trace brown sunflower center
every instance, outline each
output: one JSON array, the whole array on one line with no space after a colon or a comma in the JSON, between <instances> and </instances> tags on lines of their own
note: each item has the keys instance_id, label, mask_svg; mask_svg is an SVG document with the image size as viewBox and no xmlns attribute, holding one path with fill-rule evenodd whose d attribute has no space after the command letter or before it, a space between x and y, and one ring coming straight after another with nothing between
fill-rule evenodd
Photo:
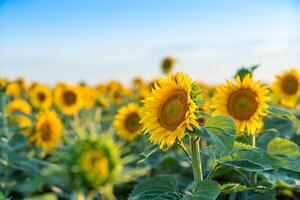
<instances>
[{"instance_id":1,"label":"brown sunflower center","mask_svg":"<svg viewBox=\"0 0 300 200\"><path fill-rule=\"evenodd\" d=\"M39 92L37 95L37 97L40 102L44 102L45 98L46 100L46 96L43 92Z\"/></svg>"},{"instance_id":2,"label":"brown sunflower center","mask_svg":"<svg viewBox=\"0 0 300 200\"><path fill-rule=\"evenodd\" d=\"M76 102L77 98L76 94L72 91L65 91L63 94L63 99L65 103L65 104L70 105L72 105Z\"/></svg>"},{"instance_id":3,"label":"brown sunflower center","mask_svg":"<svg viewBox=\"0 0 300 200\"><path fill-rule=\"evenodd\" d=\"M128 115L125 121L125 128L130 132L134 132L138 130L140 126L139 120L140 122L140 116L136 113L132 113Z\"/></svg>"},{"instance_id":4,"label":"brown sunflower center","mask_svg":"<svg viewBox=\"0 0 300 200\"><path fill-rule=\"evenodd\" d=\"M188 110L187 97L187 95L185 91L181 90L177 90L167 97L163 103L161 104L158 115L160 125L169 130L174 130L185 120L185 116Z\"/></svg>"},{"instance_id":5,"label":"brown sunflower center","mask_svg":"<svg viewBox=\"0 0 300 200\"><path fill-rule=\"evenodd\" d=\"M239 120L247 120L251 118L251 117L256 111L258 107L258 103L256 99L257 96L255 92L250 89L240 89L231 93L228 99L227 107L229 114L230 114L235 118Z\"/></svg>"},{"instance_id":6,"label":"brown sunflower center","mask_svg":"<svg viewBox=\"0 0 300 200\"><path fill-rule=\"evenodd\" d=\"M43 141L49 141L51 138L51 132L52 132L50 124L46 122L44 122L43 126L42 124L40 131L41 129L41 137Z\"/></svg>"},{"instance_id":7,"label":"brown sunflower center","mask_svg":"<svg viewBox=\"0 0 300 200\"><path fill-rule=\"evenodd\" d=\"M299 87L299 83L297 78L293 76L289 76L291 75L284 77L281 84L282 89L285 93L289 95L293 95L293 94L297 93Z\"/></svg>"}]
</instances>

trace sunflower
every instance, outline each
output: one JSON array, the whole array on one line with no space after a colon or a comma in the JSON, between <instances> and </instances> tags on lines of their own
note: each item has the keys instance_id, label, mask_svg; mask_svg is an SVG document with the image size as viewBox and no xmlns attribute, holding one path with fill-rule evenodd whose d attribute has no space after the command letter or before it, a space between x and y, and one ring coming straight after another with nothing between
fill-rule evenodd
<instances>
[{"instance_id":1,"label":"sunflower","mask_svg":"<svg viewBox=\"0 0 300 200\"><path fill-rule=\"evenodd\" d=\"M31 120L27 115L31 114L32 110L31 106L24 100L20 99L15 99L8 104L6 108L6 112L9 117L9 122L12 124L16 124L21 128L26 128L32 125L32 121ZM15 115L13 114L17 112L19 112L24 114L26 115L19 114ZM25 132L23 133L28 133L28 130L24 130Z\"/></svg>"},{"instance_id":2,"label":"sunflower","mask_svg":"<svg viewBox=\"0 0 300 200\"><path fill-rule=\"evenodd\" d=\"M38 84L32 88L29 92L29 94L32 104L35 108L42 109L47 109L51 106L52 102L52 92L47 86L40 84Z\"/></svg>"},{"instance_id":3,"label":"sunflower","mask_svg":"<svg viewBox=\"0 0 300 200\"><path fill-rule=\"evenodd\" d=\"M138 105L134 103L131 103L119 109L117 114L115 116L114 125L117 130L117 133L122 137L129 140L133 140L134 139L140 134L141 130L141 125L139 122L141 118L139 113L139 109Z\"/></svg>"},{"instance_id":4,"label":"sunflower","mask_svg":"<svg viewBox=\"0 0 300 200\"><path fill-rule=\"evenodd\" d=\"M275 82L271 85L271 88L273 92L272 96L272 100L276 103L278 103L288 107L295 107L298 97L299 99L300 93L300 75L297 69L292 69L287 71L280 75L277 75Z\"/></svg>"},{"instance_id":5,"label":"sunflower","mask_svg":"<svg viewBox=\"0 0 300 200\"><path fill-rule=\"evenodd\" d=\"M36 145L40 147L44 150L47 151L55 148L58 144L60 140L63 126L62 127L62 123L60 119L57 115L55 111L48 110L42 112L38 114L37 120L35 126L35 133L33 137L31 139Z\"/></svg>"},{"instance_id":6,"label":"sunflower","mask_svg":"<svg viewBox=\"0 0 300 200\"><path fill-rule=\"evenodd\" d=\"M256 131L262 128L263 124L262 118L266 115L267 104L268 96L267 98L268 91L267 86L261 86L259 81L255 82L254 83L249 73L242 81L238 75L236 78L236 84L228 80L226 85L221 85L217 88L214 100L215 111L214 111L213 115L227 115L233 118L237 124L238 132L241 133L246 130L248 134L254 135Z\"/></svg>"},{"instance_id":7,"label":"sunflower","mask_svg":"<svg viewBox=\"0 0 300 200\"><path fill-rule=\"evenodd\" d=\"M118 173L121 169L121 164L118 149L116 145L106 138L98 137L92 137L88 138L82 138L77 141L73 146L72 150L70 157L71 166L70 167L71 172L74 176L73 179L74 185L81 184L87 188L98 188L103 186L117 178Z\"/></svg>"},{"instance_id":8,"label":"sunflower","mask_svg":"<svg viewBox=\"0 0 300 200\"><path fill-rule=\"evenodd\" d=\"M0 91L3 90L4 90L8 83L8 80L6 79L0 79Z\"/></svg>"},{"instance_id":9,"label":"sunflower","mask_svg":"<svg viewBox=\"0 0 300 200\"><path fill-rule=\"evenodd\" d=\"M83 103L83 100L79 88L75 86L64 84L59 84L54 90L54 100L56 104L65 115L72 115L79 111L82 107Z\"/></svg>"},{"instance_id":10,"label":"sunflower","mask_svg":"<svg viewBox=\"0 0 300 200\"><path fill-rule=\"evenodd\" d=\"M161 68L163 72L167 74L168 73L172 71L170 70L172 70L174 66L176 61L175 58L168 56L164 58L161 64Z\"/></svg>"},{"instance_id":11,"label":"sunflower","mask_svg":"<svg viewBox=\"0 0 300 200\"><path fill-rule=\"evenodd\" d=\"M12 82L8 84L6 89L6 93L9 97L10 96L14 98L16 98L20 97L21 92L21 88L19 84L15 82Z\"/></svg>"},{"instance_id":12,"label":"sunflower","mask_svg":"<svg viewBox=\"0 0 300 200\"><path fill-rule=\"evenodd\" d=\"M149 140L155 143L160 144L160 148L164 148L165 144L168 148L172 146L177 138L180 140L184 137L186 129L193 130L193 126L198 127L195 114L197 107L196 103L191 98L190 94L192 82L190 78L185 73L175 73L177 74L167 76L169 78L160 78L154 85L151 95L144 100L144 105L141 109L141 122L143 125L143 129L150 134Z\"/></svg>"},{"instance_id":13,"label":"sunflower","mask_svg":"<svg viewBox=\"0 0 300 200\"><path fill-rule=\"evenodd\" d=\"M83 108L89 109L93 107L95 105L96 101L97 93L96 89L91 88L87 86L81 86L80 89L82 94L83 100Z\"/></svg>"}]
</instances>

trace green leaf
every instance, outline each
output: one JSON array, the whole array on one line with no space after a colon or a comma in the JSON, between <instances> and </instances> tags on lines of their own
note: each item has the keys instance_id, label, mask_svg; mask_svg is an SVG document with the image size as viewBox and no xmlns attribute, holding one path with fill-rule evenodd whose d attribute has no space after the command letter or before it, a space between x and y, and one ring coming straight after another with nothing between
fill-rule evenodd
<instances>
[{"instance_id":1,"label":"green leaf","mask_svg":"<svg viewBox=\"0 0 300 200\"><path fill-rule=\"evenodd\" d=\"M171 176L160 176L156 177L150 178L147 179L143 182L137 185L130 195L129 196L128 200L176 200L181 198L182 196L183 195L178 192L178 188L177 183L175 178Z\"/></svg>"},{"instance_id":2,"label":"green leaf","mask_svg":"<svg viewBox=\"0 0 300 200\"><path fill-rule=\"evenodd\" d=\"M15 150L16 150L22 147L27 144L27 137L26 139L25 135L21 134L16 134L10 139L9 143L10 147L14 149Z\"/></svg>"},{"instance_id":3,"label":"green leaf","mask_svg":"<svg viewBox=\"0 0 300 200\"><path fill-rule=\"evenodd\" d=\"M213 147L213 149L215 155L213 156L218 157L226 155L231 152L232 149L234 144L234 141L236 137L236 126L234 120L228 117L224 116L216 116L208 119L205 123L203 131L205 133L201 136L210 140ZM205 136L206 133L209 136Z\"/></svg>"},{"instance_id":4,"label":"green leaf","mask_svg":"<svg viewBox=\"0 0 300 200\"><path fill-rule=\"evenodd\" d=\"M242 200L276 200L274 191L267 191L261 192L250 190L252 191L246 191L241 194L243 194L242 196Z\"/></svg>"},{"instance_id":5,"label":"green leaf","mask_svg":"<svg viewBox=\"0 0 300 200\"><path fill-rule=\"evenodd\" d=\"M242 80L247 76L245 75L250 74L252 77L252 74L255 70L257 68L261 65L259 64L254 65L249 67L241 67L237 72L235 76L236 78L236 76L240 76L241 80Z\"/></svg>"},{"instance_id":6,"label":"green leaf","mask_svg":"<svg viewBox=\"0 0 300 200\"><path fill-rule=\"evenodd\" d=\"M275 129L270 129L266 130L262 131L264 132L259 133L257 139L256 137L257 142L256 140L256 146L263 149L266 149L269 142L277 136L278 136L278 131Z\"/></svg>"},{"instance_id":7,"label":"green leaf","mask_svg":"<svg viewBox=\"0 0 300 200\"><path fill-rule=\"evenodd\" d=\"M270 104L268 108L268 112L272 115L279 118L286 119L287 119L293 122L294 123L299 123L299 121L295 115L293 113L286 109L282 107Z\"/></svg>"},{"instance_id":8,"label":"green leaf","mask_svg":"<svg viewBox=\"0 0 300 200\"><path fill-rule=\"evenodd\" d=\"M291 156L299 156L300 154L298 145L291 141L290 140L278 137L277 137L270 141L267 147L267 151L272 155L276 155Z\"/></svg>"},{"instance_id":9,"label":"green leaf","mask_svg":"<svg viewBox=\"0 0 300 200\"><path fill-rule=\"evenodd\" d=\"M280 166L281 162L276 158L269 154L263 150L257 148L253 148L239 147L240 148L235 147L232 153L225 157L218 159L217 162L221 163L221 164L253 172L256 172L269 170L276 169Z\"/></svg>"},{"instance_id":10,"label":"green leaf","mask_svg":"<svg viewBox=\"0 0 300 200\"><path fill-rule=\"evenodd\" d=\"M39 195L37 195L25 198L25 200L57 200L57 198L55 194L51 193L47 194Z\"/></svg>"},{"instance_id":11,"label":"green leaf","mask_svg":"<svg viewBox=\"0 0 300 200\"><path fill-rule=\"evenodd\" d=\"M195 200L214 200L218 197L221 192L221 186L217 182L209 180L204 180L200 182L196 185L196 186L192 194L192 199Z\"/></svg>"},{"instance_id":12,"label":"green leaf","mask_svg":"<svg viewBox=\"0 0 300 200\"><path fill-rule=\"evenodd\" d=\"M157 145L152 145L152 143L150 147L149 145L148 149L147 147L144 152L139 155L139 158L138 163L142 163L143 162L153 154L160 150L159 146Z\"/></svg>"},{"instance_id":13,"label":"green leaf","mask_svg":"<svg viewBox=\"0 0 300 200\"><path fill-rule=\"evenodd\" d=\"M45 178L41 176L36 176L32 178L17 186L17 190L23 193L31 193L37 191L42 185L45 181Z\"/></svg>"},{"instance_id":14,"label":"green leaf","mask_svg":"<svg viewBox=\"0 0 300 200\"><path fill-rule=\"evenodd\" d=\"M0 191L0 200L6 200L6 199L3 193Z\"/></svg>"},{"instance_id":15,"label":"green leaf","mask_svg":"<svg viewBox=\"0 0 300 200\"><path fill-rule=\"evenodd\" d=\"M228 194L233 193L240 192L244 191L248 189L246 185L241 185L238 183L226 183L228 184L224 184L221 186L221 190L223 194Z\"/></svg>"}]
</instances>

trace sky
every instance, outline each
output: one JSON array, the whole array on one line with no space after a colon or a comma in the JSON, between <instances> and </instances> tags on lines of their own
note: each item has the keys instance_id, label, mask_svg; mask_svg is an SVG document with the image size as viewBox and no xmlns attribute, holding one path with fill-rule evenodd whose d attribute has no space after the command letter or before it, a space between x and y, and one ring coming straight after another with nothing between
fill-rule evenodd
<instances>
[{"instance_id":1,"label":"sky","mask_svg":"<svg viewBox=\"0 0 300 200\"><path fill-rule=\"evenodd\" d=\"M12 78L22 76L30 80L35 80L50 84L60 81L66 81L75 82L83 80L91 84L112 79L129 82L132 77L141 76L149 80L157 76L162 75L159 66L162 58L167 55L172 55L177 59L176 71L183 71L191 75L193 79L211 83L219 83L233 76L239 67L257 64L262 64L255 73L255 78L267 81L273 81L274 75L292 67L300 68L300 1L296 0L236 0L211 1L191 0L187 1L179 0L68 0L0 0L0 76Z\"/></svg>"}]
</instances>

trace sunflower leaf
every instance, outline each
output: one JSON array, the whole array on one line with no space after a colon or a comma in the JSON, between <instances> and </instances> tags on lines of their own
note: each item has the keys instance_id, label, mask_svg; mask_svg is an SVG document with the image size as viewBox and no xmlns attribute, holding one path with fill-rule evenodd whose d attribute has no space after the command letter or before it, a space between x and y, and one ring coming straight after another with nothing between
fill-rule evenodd
<instances>
[{"instance_id":1,"label":"sunflower leaf","mask_svg":"<svg viewBox=\"0 0 300 200\"><path fill-rule=\"evenodd\" d=\"M275 117L285 119L287 119L291 121L296 124L300 122L299 121L295 115L293 113L286 109L282 107L274 105L269 105L268 110L269 113Z\"/></svg>"},{"instance_id":2,"label":"sunflower leaf","mask_svg":"<svg viewBox=\"0 0 300 200\"><path fill-rule=\"evenodd\" d=\"M155 200L176 200L181 198L182 196L183 195L178 192L178 186L175 178L171 176L156 176L158 177L149 178L144 181L136 186L129 196L128 200L151 200L149 199Z\"/></svg>"},{"instance_id":3,"label":"sunflower leaf","mask_svg":"<svg viewBox=\"0 0 300 200\"><path fill-rule=\"evenodd\" d=\"M204 133L203 134L199 136L205 139L207 139L208 138L211 143L213 147L213 153L215 157L220 157L226 155L231 152L231 151L233 147L236 136L236 128L234 120L228 117L224 116L216 116L208 119L205 123L204 127L202 131Z\"/></svg>"},{"instance_id":4,"label":"sunflower leaf","mask_svg":"<svg viewBox=\"0 0 300 200\"><path fill-rule=\"evenodd\" d=\"M209 180L204 180L202 181L201 181L196 185L194 190L191 195L187 195L183 198L180 200L213 200L217 199L217 198L221 192L221 186L217 182Z\"/></svg>"},{"instance_id":5,"label":"sunflower leaf","mask_svg":"<svg viewBox=\"0 0 300 200\"><path fill-rule=\"evenodd\" d=\"M272 154L273 155L293 156L300 156L299 147L297 144L287 139L276 137L268 143L267 148L268 153Z\"/></svg>"}]
</instances>

